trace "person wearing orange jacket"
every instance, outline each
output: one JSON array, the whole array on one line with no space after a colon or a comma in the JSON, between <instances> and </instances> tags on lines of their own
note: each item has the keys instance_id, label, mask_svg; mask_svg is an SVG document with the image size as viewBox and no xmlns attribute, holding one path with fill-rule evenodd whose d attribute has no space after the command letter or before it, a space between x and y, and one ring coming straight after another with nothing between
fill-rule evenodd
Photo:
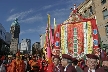
<instances>
[{"instance_id":1,"label":"person wearing orange jacket","mask_svg":"<svg viewBox=\"0 0 108 72\"><path fill-rule=\"evenodd\" d=\"M30 72L39 72L39 63L37 61L36 56L33 56L32 60L29 61L29 66L30 64L31 68Z\"/></svg>"},{"instance_id":2,"label":"person wearing orange jacket","mask_svg":"<svg viewBox=\"0 0 108 72\"><path fill-rule=\"evenodd\" d=\"M17 52L16 55L16 59L12 60L10 72L25 72L25 64L23 60L21 60L20 56L20 52Z\"/></svg>"}]
</instances>

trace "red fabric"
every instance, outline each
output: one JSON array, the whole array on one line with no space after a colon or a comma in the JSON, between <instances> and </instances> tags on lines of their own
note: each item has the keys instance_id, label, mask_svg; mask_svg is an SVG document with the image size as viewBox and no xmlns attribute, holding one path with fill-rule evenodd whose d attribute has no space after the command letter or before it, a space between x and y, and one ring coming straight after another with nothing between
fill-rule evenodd
<instances>
[{"instance_id":1,"label":"red fabric","mask_svg":"<svg viewBox=\"0 0 108 72\"><path fill-rule=\"evenodd\" d=\"M67 30L68 34L67 32L67 40L68 38L67 42L69 42L67 44L68 48L68 52L72 54L73 52L73 24L68 24L67 26Z\"/></svg>"},{"instance_id":2,"label":"red fabric","mask_svg":"<svg viewBox=\"0 0 108 72\"><path fill-rule=\"evenodd\" d=\"M72 57L70 55L66 54L62 54L62 58L63 58L67 59L72 60Z\"/></svg>"},{"instance_id":3,"label":"red fabric","mask_svg":"<svg viewBox=\"0 0 108 72\"><path fill-rule=\"evenodd\" d=\"M101 60L103 61L108 61L108 57L106 55L106 57Z\"/></svg>"},{"instance_id":4,"label":"red fabric","mask_svg":"<svg viewBox=\"0 0 108 72\"><path fill-rule=\"evenodd\" d=\"M60 33L61 29L59 28L61 28L61 24L59 24L59 26L58 24L54 33L54 48L55 50L60 49ZM56 44L58 41L59 45L57 46ZM56 52L55 53L56 55ZM58 51L58 53L59 53L59 52Z\"/></svg>"},{"instance_id":5,"label":"red fabric","mask_svg":"<svg viewBox=\"0 0 108 72\"><path fill-rule=\"evenodd\" d=\"M98 56L97 56L93 54L87 54L87 56L86 54L87 58L98 59L99 59Z\"/></svg>"},{"instance_id":6,"label":"red fabric","mask_svg":"<svg viewBox=\"0 0 108 72\"><path fill-rule=\"evenodd\" d=\"M40 59L36 61L39 63L40 70L42 66L42 60Z\"/></svg>"},{"instance_id":7,"label":"red fabric","mask_svg":"<svg viewBox=\"0 0 108 72\"><path fill-rule=\"evenodd\" d=\"M83 51L84 53L84 39L83 28L83 24L82 23L78 23L76 24L75 24L78 30L77 29L78 35L78 52L79 56Z\"/></svg>"},{"instance_id":8,"label":"red fabric","mask_svg":"<svg viewBox=\"0 0 108 72\"><path fill-rule=\"evenodd\" d=\"M100 48L98 47L99 43L98 36L98 29L96 24L96 20L95 19L91 19L93 20L90 20L92 25L92 30L93 42L94 40L93 45L94 51L96 51L96 49ZM97 44L96 42L97 40ZM96 55L96 52L95 53Z\"/></svg>"},{"instance_id":9,"label":"red fabric","mask_svg":"<svg viewBox=\"0 0 108 72\"><path fill-rule=\"evenodd\" d=\"M53 69L54 65L55 64L52 63L48 64L47 71L45 72L53 72Z\"/></svg>"},{"instance_id":10,"label":"red fabric","mask_svg":"<svg viewBox=\"0 0 108 72\"><path fill-rule=\"evenodd\" d=\"M55 55L54 58L58 58L60 61L60 59L59 55Z\"/></svg>"},{"instance_id":11,"label":"red fabric","mask_svg":"<svg viewBox=\"0 0 108 72\"><path fill-rule=\"evenodd\" d=\"M5 56L2 56L0 60L4 60L5 58Z\"/></svg>"}]
</instances>

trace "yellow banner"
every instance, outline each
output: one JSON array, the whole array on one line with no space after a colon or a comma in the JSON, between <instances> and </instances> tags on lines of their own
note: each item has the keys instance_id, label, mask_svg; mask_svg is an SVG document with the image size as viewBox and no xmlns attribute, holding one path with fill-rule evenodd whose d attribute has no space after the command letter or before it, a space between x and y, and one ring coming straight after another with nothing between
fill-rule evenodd
<instances>
[{"instance_id":1,"label":"yellow banner","mask_svg":"<svg viewBox=\"0 0 108 72\"><path fill-rule=\"evenodd\" d=\"M88 49L87 54L91 54L93 51L93 44L92 33L91 22L89 20L87 23L87 45Z\"/></svg>"},{"instance_id":2,"label":"yellow banner","mask_svg":"<svg viewBox=\"0 0 108 72\"><path fill-rule=\"evenodd\" d=\"M65 41L64 40L64 29L65 31L64 26L66 25L62 25L61 28L61 50L62 54L65 54L65 49L64 45Z\"/></svg>"}]
</instances>

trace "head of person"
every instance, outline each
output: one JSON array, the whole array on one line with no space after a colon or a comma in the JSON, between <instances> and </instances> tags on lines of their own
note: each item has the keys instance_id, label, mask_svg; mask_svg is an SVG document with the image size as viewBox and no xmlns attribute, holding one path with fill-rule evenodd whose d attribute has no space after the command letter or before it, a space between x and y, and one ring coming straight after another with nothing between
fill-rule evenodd
<instances>
[{"instance_id":1,"label":"head of person","mask_svg":"<svg viewBox=\"0 0 108 72\"><path fill-rule=\"evenodd\" d=\"M102 65L105 71L107 72L108 70L108 57L106 57L102 59L103 63L102 61Z\"/></svg>"},{"instance_id":2,"label":"head of person","mask_svg":"<svg viewBox=\"0 0 108 72\"><path fill-rule=\"evenodd\" d=\"M86 55L87 57L86 65L91 69L96 69L97 66L99 62L98 58L99 60L98 56L97 56L93 54L88 54Z\"/></svg>"},{"instance_id":3,"label":"head of person","mask_svg":"<svg viewBox=\"0 0 108 72\"><path fill-rule=\"evenodd\" d=\"M20 53L16 53L16 59L19 60L20 58Z\"/></svg>"},{"instance_id":4,"label":"head of person","mask_svg":"<svg viewBox=\"0 0 108 72\"><path fill-rule=\"evenodd\" d=\"M72 61L72 65L75 66L78 64L78 60L75 58L73 58Z\"/></svg>"},{"instance_id":5,"label":"head of person","mask_svg":"<svg viewBox=\"0 0 108 72\"><path fill-rule=\"evenodd\" d=\"M53 62L56 67L60 62L60 58L59 55L55 55L53 59Z\"/></svg>"},{"instance_id":6,"label":"head of person","mask_svg":"<svg viewBox=\"0 0 108 72\"><path fill-rule=\"evenodd\" d=\"M66 67L67 65L72 64L72 57L70 55L66 54L62 54L62 58L61 62L62 66Z\"/></svg>"},{"instance_id":7,"label":"head of person","mask_svg":"<svg viewBox=\"0 0 108 72\"><path fill-rule=\"evenodd\" d=\"M35 55L31 58L35 61L37 60Z\"/></svg>"}]
</instances>

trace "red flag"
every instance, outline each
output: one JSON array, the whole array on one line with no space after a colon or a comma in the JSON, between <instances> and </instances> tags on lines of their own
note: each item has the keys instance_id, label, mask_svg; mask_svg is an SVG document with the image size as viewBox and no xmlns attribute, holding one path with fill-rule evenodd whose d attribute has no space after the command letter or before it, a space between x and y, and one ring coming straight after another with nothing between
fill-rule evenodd
<instances>
[{"instance_id":1,"label":"red flag","mask_svg":"<svg viewBox=\"0 0 108 72\"><path fill-rule=\"evenodd\" d=\"M60 51L60 29L61 31L60 27L61 29L61 24L59 24L59 26L58 24L54 33L54 50L58 50L59 49Z\"/></svg>"}]
</instances>

